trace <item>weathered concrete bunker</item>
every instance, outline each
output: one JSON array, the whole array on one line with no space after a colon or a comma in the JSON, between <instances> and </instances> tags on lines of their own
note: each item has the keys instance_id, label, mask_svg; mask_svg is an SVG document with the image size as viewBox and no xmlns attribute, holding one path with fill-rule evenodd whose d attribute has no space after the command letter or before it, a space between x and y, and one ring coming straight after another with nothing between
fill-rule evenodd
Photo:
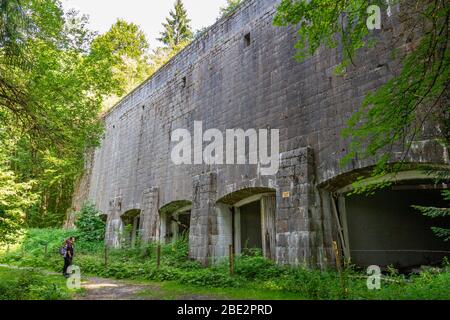
<instances>
[{"instance_id":1,"label":"weathered concrete bunker","mask_svg":"<svg viewBox=\"0 0 450 320\"><path fill-rule=\"evenodd\" d=\"M350 115L359 107L365 94L386 82L398 68L390 55L390 48L404 49L402 25L393 16L383 21L383 30L376 33L380 40L378 46L364 51L344 76L334 76L333 71L342 56L339 50L323 50L301 64L295 60L296 29L292 27L282 28L272 25L277 2L273 0L248 0L232 15L219 21L121 102L104 117L105 133L100 145L86 160L86 173L80 182L74 198L74 211L89 198L107 217L107 244L120 247L122 230L128 230L130 244L138 237L144 242L154 241L169 242L184 234L189 237L190 257L207 264L228 256L230 244L237 254L253 248L261 249L265 256L282 264L305 265L320 267L334 264L333 240L337 242L346 256L361 264L398 264L402 266L425 263L443 257L450 246L430 236L430 224L408 208L410 204L431 204L436 200L436 190L421 190L419 185L429 185L428 177L413 172L397 177L396 190L388 189L370 198L348 197L348 187L351 176L364 175L374 165L374 160L356 161L344 168L339 165L339 160L346 152L348 142L339 135ZM194 121L202 121L204 130L214 128L224 133L227 129L280 129L280 168L275 175L261 175L260 165L175 165L171 160L171 133L178 128L193 131ZM448 152L432 138L418 139L408 161L412 164L449 165Z\"/></svg>"}]
</instances>

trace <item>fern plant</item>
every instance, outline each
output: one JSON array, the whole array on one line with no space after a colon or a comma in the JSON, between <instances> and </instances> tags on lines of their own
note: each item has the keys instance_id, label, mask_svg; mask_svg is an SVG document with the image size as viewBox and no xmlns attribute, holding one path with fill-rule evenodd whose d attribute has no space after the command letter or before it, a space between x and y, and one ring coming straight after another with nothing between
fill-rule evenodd
<instances>
[{"instance_id":1,"label":"fern plant","mask_svg":"<svg viewBox=\"0 0 450 320\"><path fill-rule=\"evenodd\" d=\"M441 218L450 217L450 206L446 208L432 207L416 206L412 206L420 212L425 216L432 218ZM433 232L440 238L441 238L445 241L450 241L450 228L432 227ZM450 183L450 170L442 170L432 173L437 175L436 183ZM447 189L442 191L442 195L444 200L450 204L450 190Z\"/></svg>"}]
</instances>

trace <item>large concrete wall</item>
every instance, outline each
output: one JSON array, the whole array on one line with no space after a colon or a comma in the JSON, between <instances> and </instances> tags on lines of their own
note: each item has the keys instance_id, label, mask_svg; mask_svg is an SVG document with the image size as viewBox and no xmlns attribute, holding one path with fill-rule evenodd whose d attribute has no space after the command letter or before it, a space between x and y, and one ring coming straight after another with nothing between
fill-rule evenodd
<instances>
[{"instance_id":1,"label":"large concrete wall","mask_svg":"<svg viewBox=\"0 0 450 320\"><path fill-rule=\"evenodd\" d=\"M244 3L236 13L221 20L174 58L151 78L128 96L104 117L105 133L100 146L93 154L75 197L74 210L87 198L95 202L99 209L108 215L108 226L120 225L120 215L131 209L142 209L141 227L145 240L158 239L159 209L175 201L187 200L192 202L191 241L191 256L206 263L217 251L224 252L226 244L221 239L230 239L220 234L219 216L216 209L216 201L244 189L271 188L277 192L276 234L276 260L281 263L322 265L334 260L330 244L336 237L336 227L328 206L323 203L328 194L317 186L327 185L330 191L329 181L338 181L356 169L369 167L374 161L356 161L346 168L341 168L337 162L346 153L347 143L340 134L348 118L359 106L364 95L387 81L397 69L396 62L391 60L389 53L394 47L394 41L402 38L402 28L393 17L383 21L383 30L376 33L380 40L378 47L362 52L345 76L333 76L333 70L340 60L340 50L321 50L313 57L301 63L295 60L296 29L292 27L274 27L272 23L277 0L251 0ZM197 165L187 166L175 166L169 157L174 144L170 142L171 132L179 127L193 131L194 121L203 121L204 129L216 128L222 131L235 128L280 129L281 167L276 176L261 176L256 165L212 166ZM448 163L442 150L431 141L422 141L417 152L419 162ZM399 40L395 45L402 51L406 42ZM249 33L251 40L250 46L244 36ZM283 192L290 192L288 199L281 196Z\"/></svg>"}]
</instances>

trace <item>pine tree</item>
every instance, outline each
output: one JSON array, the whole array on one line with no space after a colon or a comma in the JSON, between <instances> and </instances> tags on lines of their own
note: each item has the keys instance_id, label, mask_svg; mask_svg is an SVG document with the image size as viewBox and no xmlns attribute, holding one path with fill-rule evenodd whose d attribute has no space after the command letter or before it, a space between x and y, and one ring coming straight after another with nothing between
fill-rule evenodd
<instances>
[{"instance_id":1,"label":"pine tree","mask_svg":"<svg viewBox=\"0 0 450 320\"><path fill-rule=\"evenodd\" d=\"M167 46L171 48L178 47L184 42L190 41L193 37L193 33L190 24L190 20L187 16L187 12L184 7L182 0L176 0L174 7L174 11L170 11L170 17L166 17L166 23L163 23L164 29L163 33L161 31L161 36L158 40L162 42Z\"/></svg>"}]
</instances>

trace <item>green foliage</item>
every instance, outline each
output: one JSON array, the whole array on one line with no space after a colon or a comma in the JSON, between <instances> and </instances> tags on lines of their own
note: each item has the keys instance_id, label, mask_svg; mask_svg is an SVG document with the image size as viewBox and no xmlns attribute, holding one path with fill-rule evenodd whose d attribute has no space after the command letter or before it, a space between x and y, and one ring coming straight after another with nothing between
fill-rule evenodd
<instances>
[{"instance_id":1,"label":"green foliage","mask_svg":"<svg viewBox=\"0 0 450 320\"><path fill-rule=\"evenodd\" d=\"M75 214L76 218L75 225L77 229L79 238L87 242L93 242L102 241L104 238L106 226L105 228L105 222L101 219L101 212L98 211L93 203L87 202L83 205L81 210Z\"/></svg>"},{"instance_id":2,"label":"green foliage","mask_svg":"<svg viewBox=\"0 0 450 320\"><path fill-rule=\"evenodd\" d=\"M68 26L69 21L73 23L75 13L71 12L65 14L57 1L47 0L21 1L17 10L21 13L17 18L9 18L8 22L15 26L4 27L8 29L23 24L22 20L27 21L25 30L16 30L21 36L21 41L15 40L16 51L0 50L0 69L2 94L0 104L6 122L2 123L2 127L10 127L12 137L40 138L29 142L33 144L35 148L52 145L60 151L64 150L63 142L68 141L74 142L85 133L87 128L93 125L92 115L96 114L95 108L91 110L99 98L99 84L96 79L90 77L82 71L86 67L92 67L85 64L85 58L84 45L89 42L92 35L84 30L84 24ZM0 48L8 48L10 40L6 37L5 43L1 44ZM20 19L16 26L14 23L15 19Z\"/></svg>"},{"instance_id":3,"label":"green foliage","mask_svg":"<svg viewBox=\"0 0 450 320\"><path fill-rule=\"evenodd\" d=\"M23 251L36 256L44 256L44 260L46 257L41 254L45 253L45 248L47 248L47 253L49 256L59 253L59 249L65 240L72 236L76 236L77 234L70 230L56 229L28 229L24 235L25 239L21 246L22 246ZM19 253L22 255L22 252Z\"/></svg>"},{"instance_id":4,"label":"green foliage","mask_svg":"<svg viewBox=\"0 0 450 320\"><path fill-rule=\"evenodd\" d=\"M170 11L169 14L170 16L166 18L166 22L162 24L165 30L161 34L161 38L157 39L170 48L174 48L186 42L191 41L193 37L193 33L191 29L190 23L190 19L188 19L186 10L185 9L182 0L176 0L174 6L174 10Z\"/></svg>"},{"instance_id":5,"label":"green foliage","mask_svg":"<svg viewBox=\"0 0 450 320\"><path fill-rule=\"evenodd\" d=\"M341 276L333 270L314 270L301 267L295 268L278 266L256 253L236 257L234 275L229 274L228 260L205 268L188 258L187 239L181 239L175 243L163 245L161 249L161 263L158 269L156 261L156 244L150 244L144 248L109 249L108 263L105 267L103 242L95 242L77 241L75 249L75 264L81 267L81 273L114 278L159 281L173 281L181 285L202 288L238 288L250 291L269 291L275 293L289 293L294 294L303 299L449 299L448 286L450 282L450 271L445 260L442 268L424 268L421 273L407 276L399 275L395 269L384 275L381 290L369 291L366 286L366 278L364 274L351 268L346 269ZM62 240L73 234L69 231L53 229L45 230L28 230L21 247L2 252L0 247L0 263L39 267L60 272L62 261L57 251ZM48 244L49 252L45 255L44 244Z\"/></svg>"},{"instance_id":6,"label":"green foliage","mask_svg":"<svg viewBox=\"0 0 450 320\"><path fill-rule=\"evenodd\" d=\"M283 287L287 290L298 293L302 296L306 297L309 299L332 299L341 298L340 293L339 276L334 272L317 272L313 270L303 269L300 269L290 272L289 276L283 277Z\"/></svg>"},{"instance_id":7,"label":"green foliage","mask_svg":"<svg viewBox=\"0 0 450 320\"><path fill-rule=\"evenodd\" d=\"M0 153L0 244L9 243L7 244L16 242L18 232L22 231L26 210L35 203L36 198L30 191L32 187L32 182L24 183L18 182L14 172L10 171L2 160Z\"/></svg>"},{"instance_id":8,"label":"green foliage","mask_svg":"<svg viewBox=\"0 0 450 320\"><path fill-rule=\"evenodd\" d=\"M438 218L443 218L450 217L450 190L443 190L442 194L444 201L449 202L449 207L445 208L432 207L416 206L412 207L416 209L423 215L433 219ZM445 241L450 241L450 228L432 227L433 232L440 238L441 238ZM436 184L441 182L446 184L450 183L450 170L443 170L439 171L436 180Z\"/></svg>"},{"instance_id":9,"label":"green foliage","mask_svg":"<svg viewBox=\"0 0 450 320\"><path fill-rule=\"evenodd\" d=\"M277 9L277 13L274 19L275 26L295 25L299 25L298 33L300 38L296 45L298 50L297 57L299 60L303 60L315 54L319 48L323 45L329 48L335 48L339 45L343 45L343 59L341 64L338 69L342 70L351 63L357 50L363 47L371 44L372 39L367 37L369 33L366 23L368 17L367 8L369 4L366 0L325 0L315 1L297 0L293 1L289 0L282 0ZM382 0L377 0L370 3L386 9L386 2Z\"/></svg>"},{"instance_id":10,"label":"green foliage","mask_svg":"<svg viewBox=\"0 0 450 320\"><path fill-rule=\"evenodd\" d=\"M163 257L165 257L165 263L170 266L179 266L188 260L189 246L188 248L189 240L188 235L184 235L172 243L167 245L163 246L161 252ZM151 252L155 252L156 248L154 244L149 246L148 251Z\"/></svg>"},{"instance_id":11,"label":"green foliage","mask_svg":"<svg viewBox=\"0 0 450 320\"><path fill-rule=\"evenodd\" d=\"M450 111L448 103L445 96L448 92L448 74L450 74L450 52L448 48L449 34L441 31L448 29L448 21L450 14L450 8L440 1L427 4L421 3L421 18L433 23L436 29L423 29L424 35L418 42L417 46L413 52L405 57L402 62L403 68L399 75L390 80L375 92L367 96L363 102L361 109L350 118L348 129L344 130L344 137L352 137L349 152L342 162L346 163L355 157L364 158L375 156L381 152L381 156L374 171L374 175L384 175L387 170L399 170L398 166L390 169L387 164L394 159L389 149L393 147L397 142L401 142L402 156L401 161L405 160L416 138L420 138L424 123L432 121L441 127L443 142L448 144L448 133L450 129L445 123Z\"/></svg>"},{"instance_id":12,"label":"green foliage","mask_svg":"<svg viewBox=\"0 0 450 320\"><path fill-rule=\"evenodd\" d=\"M105 54L109 55L114 64L118 64L123 61L119 60L124 56L138 60L145 58L145 53L149 46L148 42L144 33L135 23L128 23L122 19L118 19L105 34L102 35L95 38L90 49L97 54Z\"/></svg>"},{"instance_id":13,"label":"green foliage","mask_svg":"<svg viewBox=\"0 0 450 320\"><path fill-rule=\"evenodd\" d=\"M234 287L239 286L239 279L231 276L225 272L221 272L220 269L201 269L194 271L188 271L183 273L178 280L182 284L201 286L210 287Z\"/></svg>"},{"instance_id":14,"label":"green foliage","mask_svg":"<svg viewBox=\"0 0 450 320\"><path fill-rule=\"evenodd\" d=\"M91 71L103 80L105 86L111 86L113 90L112 94L105 99L102 111L107 112L111 107L145 80L152 72L147 51L150 46L143 31L135 24L118 19L106 33L95 38L92 43L89 58L93 63L96 62L96 68Z\"/></svg>"},{"instance_id":15,"label":"green foliage","mask_svg":"<svg viewBox=\"0 0 450 320\"><path fill-rule=\"evenodd\" d=\"M0 6L0 158L2 173L14 178L9 180L26 187L30 186L34 201L21 209L26 212L26 223L32 227L60 227L70 206L75 183L83 173L85 152L96 146L103 130L98 116L105 100L117 95L123 95L131 90L148 76L151 70L146 55L148 44L143 33L137 26L120 20L105 35L97 36L86 28L89 19L73 10L64 12L58 0L27 0L23 1L1 0ZM9 193L11 189L3 184L0 188Z\"/></svg>"},{"instance_id":16,"label":"green foliage","mask_svg":"<svg viewBox=\"0 0 450 320\"><path fill-rule=\"evenodd\" d=\"M6 168L1 170L14 172L18 183L29 183L33 182L31 191L38 200L32 208L27 211L27 223L32 226L60 226L70 205L74 182L83 170L83 155L87 148L95 146L102 131L102 127L97 117L104 95L109 94L111 87L94 70L98 70L99 64L89 57L88 49L94 35L85 28L88 19L74 11L64 12L57 0L6 1L0 3L2 7L0 29L0 121L0 151L2 159L6 159Z\"/></svg>"},{"instance_id":17,"label":"green foliage","mask_svg":"<svg viewBox=\"0 0 450 320\"><path fill-rule=\"evenodd\" d=\"M0 228L9 228L8 238L13 236L11 231L24 221L30 227L49 228L60 227L70 207L74 188L84 169L84 154L98 145L99 137L104 132L98 114L108 111L119 99L132 90L164 64L190 41L191 34L188 20L181 2L177 2L175 11L168 21L174 32L171 46L155 50L151 63L147 51L149 46L144 34L137 25L119 20L105 34L98 36L86 28L89 22L87 17L74 10L64 12L59 0L0 0L0 162L2 177L0 193L10 195L13 188L16 192L17 210L12 214L12 207L7 210L2 208L3 221Z\"/></svg>"},{"instance_id":18,"label":"green foliage","mask_svg":"<svg viewBox=\"0 0 450 320\"><path fill-rule=\"evenodd\" d=\"M210 27L203 27L195 31L194 35L194 39L197 39L203 35L209 28Z\"/></svg>"},{"instance_id":19,"label":"green foliage","mask_svg":"<svg viewBox=\"0 0 450 320\"><path fill-rule=\"evenodd\" d=\"M431 133L448 146L450 141L450 111L448 101L448 74L450 74L449 31L450 8L445 0L436 1L418 0L391 1L391 6L399 1L401 9L400 18L406 31L404 39L410 44L402 56L395 58L402 66L400 73L365 98L360 109L349 119L348 126L343 132L343 137L351 139L347 155L342 160L342 165L348 165L351 161L375 157L378 161L371 175L375 178L383 178L390 172L395 173L402 169L414 142L424 133L424 124L432 122L438 129ZM295 0L282 0L274 21L276 26L299 25L298 33L300 38L297 44L298 57L301 61L316 53L320 47L337 48L342 52L342 63L336 70L338 74L345 72L346 68L355 63L358 52L361 48L370 48L376 44L376 33L370 33L366 25L369 15L367 11L368 2L361 0L325 0L317 1ZM390 183L381 179L380 183L369 186L359 183L355 183L355 189L368 193L375 188L384 187ZM369 3L378 6L385 13L386 1L377 0ZM398 165L390 165L394 160ZM394 158L394 151L398 151Z\"/></svg>"},{"instance_id":20,"label":"green foliage","mask_svg":"<svg viewBox=\"0 0 450 320\"><path fill-rule=\"evenodd\" d=\"M157 48L153 50L152 54L150 56L152 62L151 65L152 70L153 74L155 72L164 65L179 52L188 45L190 41L184 41L179 44L179 45L171 47L157 47Z\"/></svg>"},{"instance_id":21,"label":"green foliage","mask_svg":"<svg viewBox=\"0 0 450 320\"><path fill-rule=\"evenodd\" d=\"M36 270L10 270L0 267L0 300L64 300L70 298L70 293L66 287L64 281L59 277L46 276L42 273Z\"/></svg>"},{"instance_id":22,"label":"green foliage","mask_svg":"<svg viewBox=\"0 0 450 320\"><path fill-rule=\"evenodd\" d=\"M242 277L246 279L257 279L262 280L279 276L282 272L282 270L276 266L273 262L263 257L260 251L254 255L244 255L236 257L235 264L235 274Z\"/></svg>"},{"instance_id":23,"label":"green foliage","mask_svg":"<svg viewBox=\"0 0 450 320\"><path fill-rule=\"evenodd\" d=\"M221 17L225 17L230 15L239 7L243 0L227 0L227 2L225 6L220 8L220 11Z\"/></svg>"}]
</instances>

